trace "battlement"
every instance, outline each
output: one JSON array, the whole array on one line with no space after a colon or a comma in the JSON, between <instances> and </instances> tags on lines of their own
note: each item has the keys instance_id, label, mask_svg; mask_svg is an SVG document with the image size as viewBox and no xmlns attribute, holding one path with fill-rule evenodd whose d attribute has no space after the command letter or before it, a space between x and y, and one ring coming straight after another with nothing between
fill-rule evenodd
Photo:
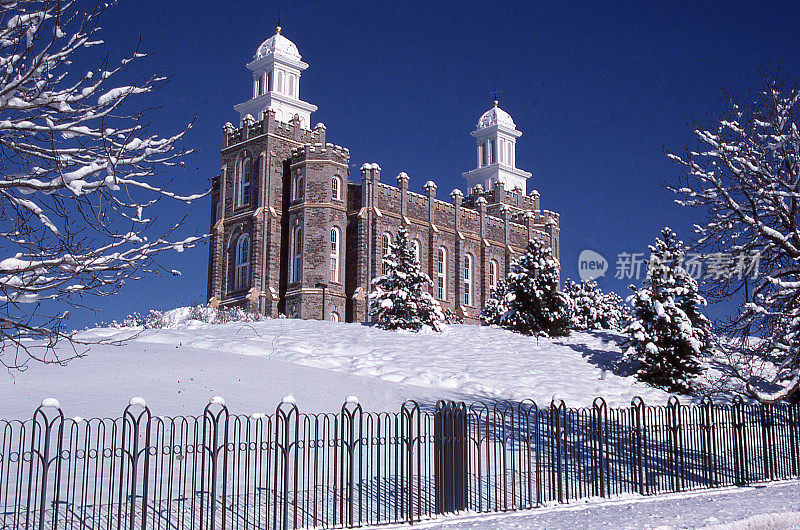
<instances>
[{"instance_id":1,"label":"battlement","mask_svg":"<svg viewBox=\"0 0 800 530\"><path fill-rule=\"evenodd\" d=\"M276 120L274 111L268 109L262 120L258 121L251 115L246 116L241 127L237 128L229 122L223 126L223 149L231 147L256 137L270 133L306 144L320 144L325 145L325 135L326 129L323 123L317 124L313 130L304 129L296 119L286 123Z\"/></svg>"},{"instance_id":2,"label":"battlement","mask_svg":"<svg viewBox=\"0 0 800 530\"><path fill-rule=\"evenodd\" d=\"M325 160L330 160L346 164L349 160L349 149L341 146L330 143L325 144L318 142L316 143L309 143L292 149L291 154L291 163L293 164L305 161L312 160L320 161Z\"/></svg>"}]
</instances>

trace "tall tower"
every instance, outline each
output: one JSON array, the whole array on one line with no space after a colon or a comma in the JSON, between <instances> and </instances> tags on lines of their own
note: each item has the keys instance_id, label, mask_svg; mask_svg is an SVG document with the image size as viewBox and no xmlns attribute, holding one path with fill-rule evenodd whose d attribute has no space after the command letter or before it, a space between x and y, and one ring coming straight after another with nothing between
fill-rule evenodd
<instances>
[{"instance_id":1,"label":"tall tower","mask_svg":"<svg viewBox=\"0 0 800 530\"><path fill-rule=\"evenodd\" d=\"M262 120L267 110L274 110L276 120L287 123L297 116L301 127L307 130L311 130L310 119L311 113L317 110L317 106L301 100L299 96L299 83L302 71L309 67L302 59L297 47L292 41L281 35L281 27L277 26L275 34L260 45L253 60L246 66L253 72L253 98L234 107L240 115L240 121L244 120L245 116L251 115L258 121Z\"/></svg>"},{"instance_id":2,"label":"tall tower","mask_svg":"<svg viewBox=\"0 0 800 530\"><path fill-rule=\"evenodd\" d=\"M526 193L527 180L532 174L515 167L515 153L516 141L523 133L517 130L512 117L498 106L498 101L494 100L494 106L483 114L478 121L476 129L470 134L476 139L477 147L477 168L461 174L467 181L468 190L479 184L486 189L493 189L495 182L502 182L505 189L510 190L521 188L522 192Z\"/></svg>"}]
</instances>

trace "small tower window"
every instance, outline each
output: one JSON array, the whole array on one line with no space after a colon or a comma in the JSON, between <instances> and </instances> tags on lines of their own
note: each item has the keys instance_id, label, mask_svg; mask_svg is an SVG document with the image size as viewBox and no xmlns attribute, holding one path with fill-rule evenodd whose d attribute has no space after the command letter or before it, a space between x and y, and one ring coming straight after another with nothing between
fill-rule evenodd
<instances>
[{"instance_id":1,"label":"small tower window","mask_svg":"<svg viewBox=\"0 0 800 530\"><path fill-rule=\"evenodd\" d=\"M298 226L294 229L292 245L292 282L300 282L302 279L302 230L301 226Z\"/></svg>"},{"instance_id":2,"label":"small tower window","mask_svg":"<svg viewBox=\"0 0 800 530\"><path fill-rule=\"evenodd\" d=\"M302 173L299 172L295 174L293 192L294 200L301 200L304 195L304 178Z\"/></svg>"},{"instance_id":3,"label":"small tower window","mask_svg":"<svg viewBox=\"0 0 800 530\"><path fill-rule=\"evenodd\" d=\"M508 141L506 144L507 152L507 156L506 160L507 164L513 167L512 156L512 142Z\"/></svg>"},{"instance_id":4,"label":"small tower window","mask_svg":"<svg viewBox=\"0 0 800 530\"><path fill-rule=\"evenodd\" d=\"M488 165L488 148L485 142L483 145L482 143L480 147L481 159L481 167Z\"/></svg>"},{"instance_id":5,"label":"small tower window","mask_svg":"<svg viewBox=\"0 0 800 530\"><path fill-rule=\"evenodd\" d=\"M339 282L340 256L340 231L338 227L333 227L330 232L330 280L333 282Z\"/></svg>"},{"instance_id":6,"label":"small tower window","mask_svg":"<svg viewBox=\"0 0 800 530\"><path fill-rule=\"evenodd\" d=\"M331 184L331 194L333 199L337 200L341 200L341 178L337 175L332 177Z\"/></svg>"},{"instance_id":7,"label":"small tower window","mask_svg":"<svg viewBox=\"0 0 800 530\"><path fill-rule=\"evenodd\" d=\"M416 261L419 266L420 262L420 250L421 246L419 241L415 239L415 240L412 241L412 248L414 255Z\"/></svg>"},{"instance_id":8,"label":"small tower window","mask_svg":"<svg viewBox=\"0 0 800 530\"><path fill-rule=\"evenodd\" d=\"M283 73L280 69L277 72L277 91L282 93L283 91Z\"/></svg>"},{"instance_id":9,"label":"small tower window","mask_svg":"<svg viewBox=\"0 0 800 530\"><path fill-rule=\"evenodd\" d=\"M272 83L273 79L272 76L272 72L268 72L267 74L266 81L266 91L270 93L273 89Z\"/></svg>"},{"instance_id":10,"label":"small tower window","mask_svg":"<svg viewBox=\"0 0 800 530\"><path fill-rule=\"evenodd\" d=\"M295 76L293 75L287 75L288 81L288 89L287 94L293 97L294 95L295 80Z\"/></svg>"},{"instance_id":11,"label":"small tower window","mask_svg":"<svg viewBox=\"0 0 800 530\"><path fill-rule=\"evenodd\" d=\"M246 234L242 234L238 239L235 248L234 286L234 290L241 290L249 287L250 276L249 272L250 266L250 237Z\"/></svg>"},{"instance_id":12,"label":"small tower window","mask_svg":"<svg viewBox=\"0 0 800 530\"><path fill-rule=\"evenodd\" d=\"M384 233L382 237L382 274L385 275L389 272L389 265L385 258L389 256L391 243L391 237L389 233Z\"/></svg>"},{"instance_id":13,"label":"small tower window","mask_svg":"<svg viewBox=\"0 0 800 530\"><path fill-rule=\"evenodd\" d=\"M497 162L497 148L496 141L497 140L493 139L490 142L490 162L488 163L492 164Z\"/></svg>"},{"instance_id":14,"label":"small tower window","mask_svg":"<svg viewBox=\"0 0 800 530\"><path fill-rule=\"evenodd\" d=\"M437 261L437 299L446 300L446 250L441 246L438 250Z\"/></svg>"},{"instance_id":15,"label":"small tower window","mask_svg":"<svg viewBox=\"0 0 800 530\"><path fill-rule=\"evenodd\" d=\"M491 260L489 266L488 280L490 289L495 290L497 283L497 264L495 260Z\"/></svg>"},{"instance_id":16,"label":"small tower window","mask_svg":"<svg viewBox=\"0 0 800 530\"><path fill-rule=\"evenodd\" d=\"M239 182L237 188L237 205L241 206L249 204L251 200L252 188L252 172L253 166L252 159L249 153L245 153L240 163L239 170Z\"/></svg>"},{"instance_id":17,"label":"small tower window","mask_svg":"<svg viewBox=\"0 0 800 530\"><path fill-rule=\"evenodd\" d=\"M469 253L464 256L463 273L463 286L464 290L463 295L463 299L464 305L472 305L472 257Z\"/></svg>"}]
</instances>

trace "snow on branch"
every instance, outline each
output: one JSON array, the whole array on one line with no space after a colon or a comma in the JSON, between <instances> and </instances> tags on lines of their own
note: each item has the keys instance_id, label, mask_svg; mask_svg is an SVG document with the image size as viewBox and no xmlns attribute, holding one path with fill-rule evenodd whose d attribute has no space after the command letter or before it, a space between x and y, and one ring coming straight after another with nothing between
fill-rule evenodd
<instances>
[{"instance_id":1,"label":"snow on branch","mask_svg":"<svg viewBox=\"0 0 800 530\"><path fill-rule=\"evenodd\" d=\"M757 277L718 279L707 286L709 297L719 300L741 300L739 311L727 321L719 323L719 331L738 340L736 347L726 346L728 365L735 377L742 381L750 395L762 401L772 401L787 397L798 389L800 366L800 135L798 128L800 89L789 81L765 76L763 88L748 102L742 103L729 98L724 114L713 128L698 127L693 133L698 145L681 155L669 154L669 158L682 166L686 172L680 184L672 189L680 196L679 204L704 208L707 213L705 222L697 226L696 245L713 251L723 249L759 256L759 271Z\"/></svg>"},{"instance_id":2,"label":"snow on branch","mask_svg":"<svg viewBox=\"0 0 800 530\"><path fill-rule=\"evenodd\" d=\"M78 305L74 295L90 294L105 295L115 293L123 283L157 267L156 256L165 251L180 251L195 246L202 236L174 238L183 221L164 226L157 206L161 198L189 204L207 193L182 194L168 188L169 180L161 174L183 166L185 157L193 151L179 147L192 125L164 137L149 129L148 109L128 112L130 101L156 92L167 80L156 74L137 84L117 82L131 62L146 57L136 49L113 67L108 58L87 72L73 66L82 49L105 45L99 37L98 20L109 3L86 9L83 3L49 0L18 1L0 0L0 161L3 170L0 179L0 362L10 367L24 364L35 339L50 353L58 340L72 338L63 325L69 314L63 310L64 304ZM46 353L37 359L49 360Z\"/></svg>"}]
</instances>

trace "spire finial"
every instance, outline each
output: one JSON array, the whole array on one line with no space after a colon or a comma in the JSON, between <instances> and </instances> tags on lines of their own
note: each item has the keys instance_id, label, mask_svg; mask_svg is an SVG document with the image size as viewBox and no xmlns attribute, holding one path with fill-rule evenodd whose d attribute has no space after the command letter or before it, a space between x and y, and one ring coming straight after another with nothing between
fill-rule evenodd
<instances>
[{"instance_id":1,"label":"spire finial","mask_svg":"<svg viewBox=\"0 0 800 530\"><path fill-rule=\"evenodd\" d=\"M279 12L277 16L274 19L276 23L276 35L281 33L281 27L282 13Z\"/></svg>"},{"instance_id":2,"label":"spire finial","mask_svg":"<svg viewBox=\"0 0 800 530\"><path fill-rule=\"evenodd\" d=\"M501 91L503 90L498 90L496 87L493 92L494 94L493 101L494 99L494 107L498 107L499 102L498 101L498 94L503 92Z\"/></svg>"}]
</instances>

